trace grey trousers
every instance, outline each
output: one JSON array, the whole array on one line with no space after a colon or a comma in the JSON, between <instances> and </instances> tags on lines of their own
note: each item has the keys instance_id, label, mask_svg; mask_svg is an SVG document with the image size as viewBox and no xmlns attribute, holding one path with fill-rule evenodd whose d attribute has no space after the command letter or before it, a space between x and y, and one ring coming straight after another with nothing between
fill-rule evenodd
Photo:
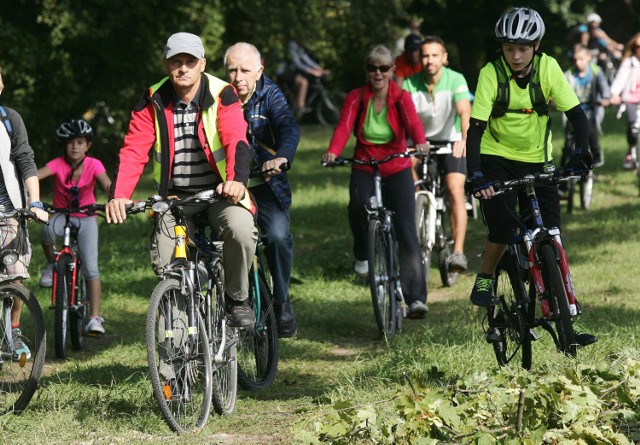
<instances>
[{"instance_id":1,"label":"grey trousers","mask_svg":"<svg viewBox=\"0 0 640 445\"><path fill-rule=\"evenodd\" d=\"M223 241L223 263L225 279L225 293L237 302L247 300L249 287L248 275L255 252L258 235L252 215L248 210L239 205L232 204L225 200L221 200L212 204L194 204L184 208L184 214L188 219L196 213L204 212L211 227L219 240ZM174 232L175 220L171 214L167 213L162 218L162 222L156 226L151 238L151 260L154 271L157 275L162 275L163 267L174 260L175 237ZM194 227L190 220L188 227L188 235L193 237Z\"/></svg>"}]
</instances>

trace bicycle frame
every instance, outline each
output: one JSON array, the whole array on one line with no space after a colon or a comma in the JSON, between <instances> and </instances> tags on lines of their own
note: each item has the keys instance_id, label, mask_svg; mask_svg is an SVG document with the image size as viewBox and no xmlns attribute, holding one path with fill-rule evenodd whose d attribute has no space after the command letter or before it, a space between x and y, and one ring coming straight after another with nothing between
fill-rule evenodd
<instances>
[{"instance_id":1,"label":"bicycle frame","mask_svg":"<svg viewBox=\"0 0 640 445\"><path fill-rule=\"evenodd\" d=\"M67 211L65 214L65 220L63 242L63 247L57 254L55 258L55 263L57 263L62 256L69 255L73 260L70 265L70 269L72 278L71 287L71 295L69 301L70 308L73 310L77 307L76 302L77 269L78 265L78 255L72 244L72 228L70 222L70 215ZM53 269L53 280L51 302L51 306L55 307L56 303L57 285L57 270L55 266Z\"/></svg>"}]
</instances>

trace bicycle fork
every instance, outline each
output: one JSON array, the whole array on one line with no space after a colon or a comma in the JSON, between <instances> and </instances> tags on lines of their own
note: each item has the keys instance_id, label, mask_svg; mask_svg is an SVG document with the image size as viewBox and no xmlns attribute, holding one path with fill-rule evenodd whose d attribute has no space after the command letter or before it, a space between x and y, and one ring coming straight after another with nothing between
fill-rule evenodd
<instances>
[{"instance_id":1,"label":"bicycle fork","mask_svg":"<svg viewBox=\"0 0 640 445\"><path fill-rule=\"evenodd\" d=\"M436 234L437 201L435 195L431 191L425 190L416 193L425 196L429 203L428 209L427 220L426 222L428 230L426 242L429 249L433 248L435 244Z\"/></svg>"}]
</instances>

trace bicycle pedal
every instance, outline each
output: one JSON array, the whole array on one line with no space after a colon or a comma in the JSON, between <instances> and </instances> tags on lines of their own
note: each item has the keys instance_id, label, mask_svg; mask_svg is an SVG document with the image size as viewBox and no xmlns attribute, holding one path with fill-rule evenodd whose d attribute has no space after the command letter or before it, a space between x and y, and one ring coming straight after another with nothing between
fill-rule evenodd
<instances>
[{"instance_id":1,"label":"bicycle pedal","mask_svg":"<svg viewBox=\"0 0 640 445\"><path fill-rule=\"evenodd\" d=\"M531 340L531 341L535 341L539 340L540 336L531 328L530 330L529 328L529 333Z\"/></svg>"},{"instance_id":2,"label":"bicycle pedal","mask_svg":"<svg viewBox=\"0 0 640 445\"><path fill-rule=\"evenodd\" d=\"M485 335L485 339L487 342L492 344L500 341L501 340L501 336L498 334L494 332L485 332L484 337Z\"/></svg>"}]
</instances>

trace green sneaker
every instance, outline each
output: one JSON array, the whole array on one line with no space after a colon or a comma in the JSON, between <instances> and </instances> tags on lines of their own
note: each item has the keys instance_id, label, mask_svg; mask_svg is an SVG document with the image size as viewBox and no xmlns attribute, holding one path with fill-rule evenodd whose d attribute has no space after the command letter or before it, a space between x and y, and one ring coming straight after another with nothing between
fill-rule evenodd
<instances>
[{"instance_id":1,"label":"green sneaker","mask_svg":"<svg viewBox=\"0 0 640 445\"><path fill-rule=\"evenodd\" d=\"M481 273L477 275L470 297L471 302L475 305L479 306L488 307L495 304L495 299L493 293L493 288L494 280L492 276L488 274Z\"/></svg>"},{"instance_id":2,"label":"green sneaker","mask_svg":"<svg viewBox=\"0 0 640 445\"><path fill-rule=\"evenodd\" d=\"M573 326L574 333L577 344L581 346L587 346L597 342L597 338L595 335L588 333L582 324L574 321Z\"/></svg>"}]
</instances>

